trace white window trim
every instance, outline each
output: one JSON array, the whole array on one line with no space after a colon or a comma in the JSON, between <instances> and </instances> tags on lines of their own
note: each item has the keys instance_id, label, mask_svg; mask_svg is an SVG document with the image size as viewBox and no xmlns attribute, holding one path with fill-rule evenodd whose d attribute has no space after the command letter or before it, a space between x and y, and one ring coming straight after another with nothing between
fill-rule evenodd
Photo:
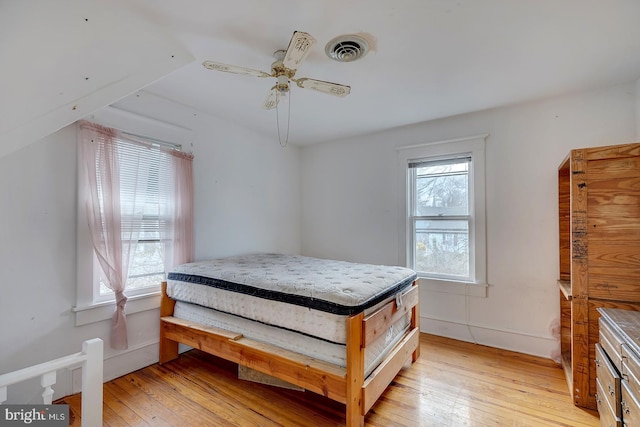
<instances>
[{"instance_id":1,"label":"white window trim","mask_svg":"<svg viewBox=\"0 0 640 427\"><path fill-rule=\"evenodd\" d=\"M75 325L79 326L110 319L115 311L115 301L113 297L107 300L104 296L101 300L94 298L94 293L99 291L99 281L97 271L98 266L91 241L84 204L78 203L77 220L77 272L76 303L72 310L75 314ZM160 290L147 289L146 292L128 297L125 311L126 315L148 310L159 308L160 304ZM79 201L83 197L81 192L87 190L79 188Z\"/></svg>"},{"instance_id":2,"label":"white window trim","mask_svg":"<svg viewBox=\"0 0 640 427\"><path fill-rule=\"evenodd\" d=\"M485 141L489 134L482 134L463 138L432 142L409 146L398 147L400 195L400 221L399 228L400 244L399 261L401 265L407 265L410 254L409 246L411 229L407 196L409 186L408 165L410 161L424 158L449 156L464 153L471 153L473 159L470 174L470 185L472 185L475 199L473 212L475 231L471 237L474 242L473 247L469 249L474 251L475 281L471 282L429 278L420 278L420 284L435 292L450 293L471 296L486 297L487 292L486 241L486 212L485 189Z\"/></svg>"},{"instance_id":3,"label":"white window trim","mask_svg":"<svg viewBox=\"0 0 640 427\"><path fill-rule=\"evenodd\" d=\"M76 230L76 258L77 262L76 273L76 300L72 310L75 315L75 325L79 326L110 319L115 311L115 300L94 301L94 292L97 285L94 272L96 262L89 232L85 208L80 202L82 195L88 189L79 187L83 181L78 180L78 194ZM143 135L147 138L161 140L192 141L194 134L192 130L186 128L133 113L111 106L107 106L88 117L92 122L136 135ZM129 296L124 310L127 315L148 310L160 308L160 291L147 290L137 295ZM78 155L78 171L82 170L81 160Z\"/></svg>"},{"instance_id":4,"label":"white window trim","mask_svg":"<svg viewBox=\"0 0 640 427\"><path fill-rule=\"evenodd\" d=\"M79 202L86 197L88 190L84 184L86 180L78 179L78 187L77 220L76 224L77 232L77 266L76 303L72 310L75 314L75 325L79 326L110 319L115 311L115 300L113 296L96 297L99 293L99 265L95 256L90 236L85 205ZM160 304L160 292L159 287L148 288L137 294L129 295L125 310L126 315L148 310L159 308ZM81 171L84 166L80 164L82 160L78 155L78 171Z\"/></svg>"},{"instance_id":5,"label":"white window trim","mask_svg":"<svg viewBox=\"0 0 640 427\"><path fill-rule=\"evenodd\" d=\"M92 304L85 306L76 306L71 309L75 314L75 327L106 320L111 319L115 311L115 301L111 300ZM160 291L156 291L129 297L125 309L126 315L159 308L161 298Z\"/></svg>"}]
</instances>

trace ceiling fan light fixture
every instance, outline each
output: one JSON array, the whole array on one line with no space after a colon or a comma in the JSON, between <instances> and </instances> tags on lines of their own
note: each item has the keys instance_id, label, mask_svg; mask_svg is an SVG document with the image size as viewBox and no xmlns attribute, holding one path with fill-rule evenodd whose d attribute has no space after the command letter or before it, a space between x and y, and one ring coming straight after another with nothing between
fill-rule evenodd
<instances>
[{"instance_id":1,"label":"ceiling fan light fixture","mask_svg":"<svg viewBox=\"0 0 640 427\"><path fill-rule=\"evenodd\" d=\"M290 82L294 82L298 87L311 89L338 97L344 97L350 93L350 86L308 78L294 78L297 69L317 41L306 32L295 31L286 50L278 50L274 52L275 61L271 65L271 72L269 73L259 70L205 60L202 65L207 69L264 78L277 78L276 83L269 92L263 104L263 108L267 110L276 110L276 117L278 132L278 138L281 146L286 146L288 142L291 106L290 99ZM286 109L285 116L285 132L284 141L281 134L280 117L280 109ZM287 104L283 108L279 108L280 103Z\"/></svg>"},{"instance_id":2,"label":"ceiling fan light fixture","mask_svg":"<svg viewBox=\"0 0 640 427\"><path fill-rule=\"evenodd\" d=\"M280 75L279 77L278 75L278 80L276 86L275 86L278 91L281 94L286 94L289 90L289 80L287 76L285 75Z\"/></svg>"},{"instance_id":3,"label":"ceiling fan light fixture","mask_svg":"<svg viewBox=\"0 0 640 427\"><path fill-rule=\"evenodd\" d=\"M325 47L325 53L329 58L339 62L352 62L365 56L369 49L369 44L363 37L356 35L350 34L336 37L327 43Z\"/></svg>"}]
</instances>

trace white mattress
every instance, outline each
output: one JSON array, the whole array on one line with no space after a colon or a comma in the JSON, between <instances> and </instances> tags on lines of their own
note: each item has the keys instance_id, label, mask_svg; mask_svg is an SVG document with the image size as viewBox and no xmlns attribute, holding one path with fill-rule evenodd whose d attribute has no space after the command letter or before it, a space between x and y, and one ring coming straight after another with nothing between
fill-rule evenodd
<instances>
[{"instance_id":1,"label":"white mattress","mask_svg":"<svg viewBox=\"0 0 640 427\"><path fill-rule=\"evenodd\" d=\"M311 336L336 344L346 344L346 333L345 324L347 316L363 311L370 312L409 288L416 276L414 271L403 267L360 264L298 256L291 256L275 254L252 254L181 265L175 268L168 276L167 294L174 300L198 305L246 319Z\"/></svg>"},{"instance_id":2,"label":"white mattress","mask_svg":"<svg viewBox=\"0 0 640 427\"><path fill-rule=\"evenodd\" d=\"M337 344L292 331L254 321L201 306L177 301L174 310L174 317L242 334L245 337L258 341L263 342L343 367L346 367L346 346L342 344ZM365 348L365 377L369 375L379 364L388 352L398 343L410 326L410 313L401 318L376 340Z\"/></svg>"}]
</instances>

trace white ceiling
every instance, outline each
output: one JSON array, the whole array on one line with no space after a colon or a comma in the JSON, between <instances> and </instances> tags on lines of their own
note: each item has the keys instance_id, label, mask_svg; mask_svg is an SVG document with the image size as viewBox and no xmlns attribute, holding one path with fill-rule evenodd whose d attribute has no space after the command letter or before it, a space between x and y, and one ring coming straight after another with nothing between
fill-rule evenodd
<instances>
[{"instance_id":1,"label":"white ceiling","mask_svg":"<svg viewBox=\"0 0 640 427\"><path fill-rule=\"evenodd\" d=\"M294 30L306 31L317 39L317 44L296 75L351 85L351 94L344 99L294 87L291 96L291 142L301 144L330 140L453 115L640 79L640 0L383 0L363 1L325 0L303 1L261 0L216 2L208 0L135 0L145 15L164 26L184 44L197 60L149 87L150 91L270 135L275 135L275 112L261 109L264 98L273 84L270 80L207 70L200 64L205 59L269 71L275 49L285 49ZM324 47L335 35L364 34L374 48L359 62L341 63L330 60L324 53Z\"/></svg>"},{"instance_id":2,"label":"white ceiling","mask_svg":"<svg viewBox=\"0 0 640 427\"><path fill-rule=\"evenodd\" d=\"M269 71L275 50L286 48L294 30L308 32L319 41L295 75L351 85L351 94L345 99L294 87L291 94L291 118L290 143L303 145L346 137L443 117L635 81L640 77L640 0L371 0L367 1L323 0L248 0L238 1L186 0L118 0L118 15L128 24L141 23L139 34L127 33L133 39L152 30L158 32L157 42L183 47L187 58L174 72L159 80L152 75L154 64L141 62L140 67L150 72L145 90L276 138L276 112L262 109L263 100L273 84L273 80L206 70L200 63L209 60ZM358 34L368 39L372 50L358 62L340 63L328 59L323 50L328 41L341 34ZM97 50L115 59L127 50L122 43L122 34L117 25L92 42ZM45 81L70 74L67 68L40 63L40 70L50 68ZM98 12L101 3L84 1L84 17ZM106 104L122 98L123 94L114 92ZM47 15L42 15L40 26L46 25ZM0 0L0 8L5 3L19 0ZM77 10L67 10L67 15L78 14ZM13 32L25 32L15 25ZM39 85L35 76L29 83ZM36 58L24 67L33 67Z\"/></svg>"}]
</instances>

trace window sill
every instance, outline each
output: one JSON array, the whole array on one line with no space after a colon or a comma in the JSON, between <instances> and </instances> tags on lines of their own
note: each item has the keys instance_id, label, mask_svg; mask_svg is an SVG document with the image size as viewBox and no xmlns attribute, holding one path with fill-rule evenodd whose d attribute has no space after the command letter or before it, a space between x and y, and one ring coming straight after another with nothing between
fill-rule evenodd
<instances>
[{"instance_id":1,"label":"window sill","mask_svg":"<svg viewBox=\"0 0 640 427\"><path fill-rule=\"evenodd\" d=\"M477 283L448 280L425 278L419 278L420 287L428 291L434 292L463 295L482 298L486 298L488 285L484 283Z\"/></svg>"},{"instance_id":2,"label":"window sill","mask_svg":"<svg viewBox=\"0 0 640 427\"><path fill-rule=\"evenodd\" d=\"M110 319L113 315L115 308L115 301L106 301L87 306L79 307L73 307L71 311L75 313L75 326L80 326ZM130 297L129 296L125 309L127 315L148 310L159 308L162 294L159 291Z\"/></svg>"}]
</instances>

